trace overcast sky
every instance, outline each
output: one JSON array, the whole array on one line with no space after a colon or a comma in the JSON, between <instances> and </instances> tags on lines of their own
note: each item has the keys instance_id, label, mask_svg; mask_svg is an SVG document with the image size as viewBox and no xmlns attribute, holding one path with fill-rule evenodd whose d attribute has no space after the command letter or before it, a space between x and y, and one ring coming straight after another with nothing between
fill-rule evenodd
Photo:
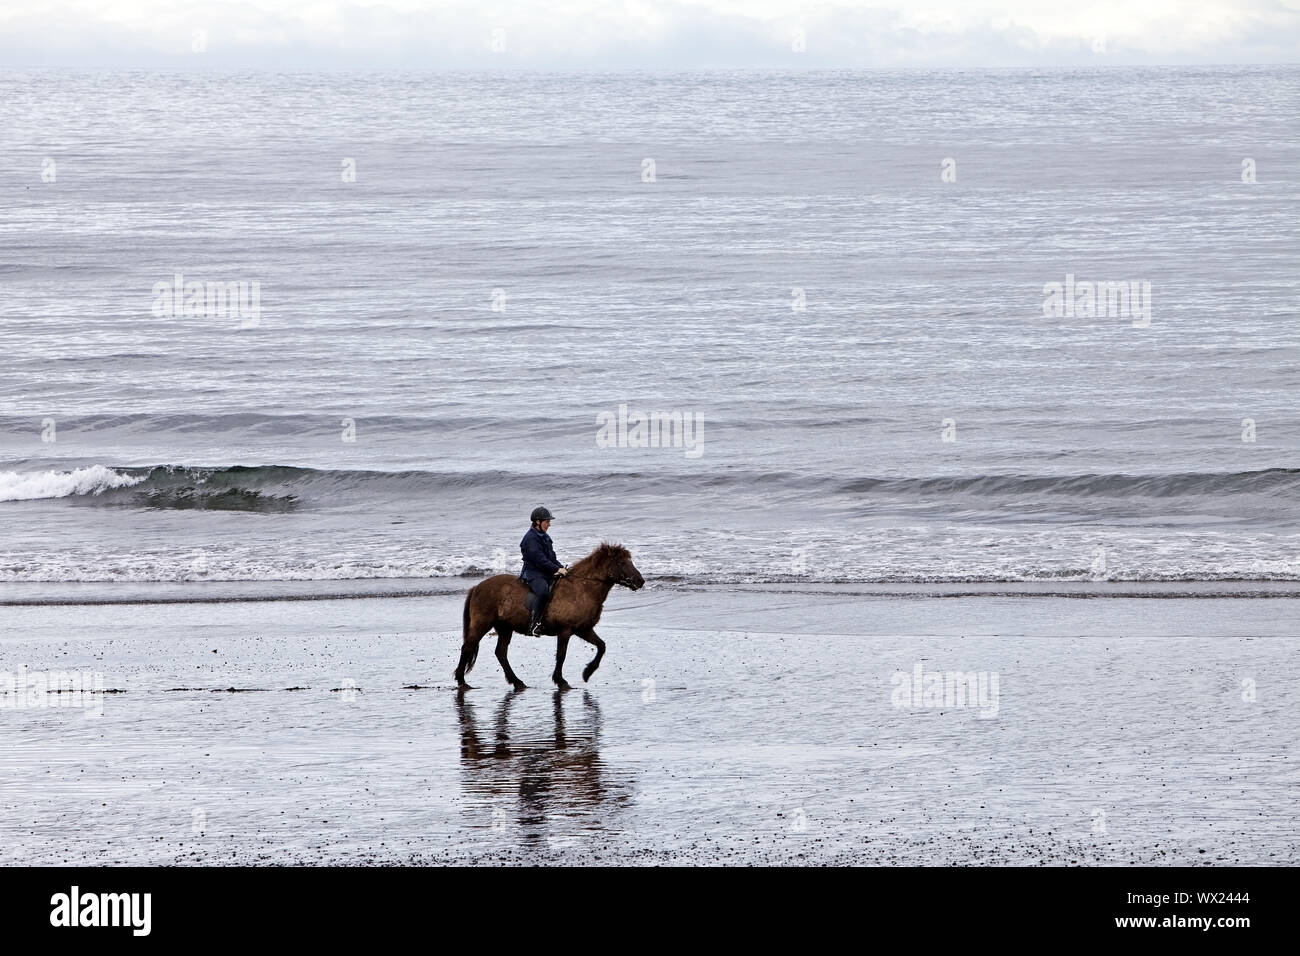
<instances>
[{"instance_id":1,"label":"overcast sky","mask_svg":"<svg viewBox=\"0 0 1300 956\"><path fill-rule=\"evenodd\" d=\"M838 0L804 3L783 0L287 0L0 0L0 67L127 67L185 69L626 69L1055 66L1216 63L1300 63L1300 0L1110 0L1103 2L1060 0Z\"/></svg>"}]
</instances>

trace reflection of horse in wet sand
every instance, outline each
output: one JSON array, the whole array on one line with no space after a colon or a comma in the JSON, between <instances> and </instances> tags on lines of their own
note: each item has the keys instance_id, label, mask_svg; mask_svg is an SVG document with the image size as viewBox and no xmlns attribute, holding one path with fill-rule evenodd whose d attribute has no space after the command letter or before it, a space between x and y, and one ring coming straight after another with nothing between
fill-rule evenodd
<instances>
[{"instance_id":1,"label":"reflection of horse in wet sand","mask_svg":"<svg viewBox=\"0 0 1300 956\"><path fill-rule=\"evenodd\" d=\"M556 665L551 678L562 690L570 687L561 674L569 638L576 635L596 647L596 654L583 670L584 682L598 668L606 645L594 631L610 589L616 584L636 590L644 586L644 579L633 563L629 551L621 545L603 543L590 554L573 565L566 576L557 579L543 621L542 633L557 636ZM464 603L462 651L455 675L460 690L471 689L464 678L475 664L479 643L489 630L495 629L498 636L496 654L508 681L518 690L527 687L509 665L507 653L513 632L527 633L530 614L525 603L530 588L515 575L501 574L488 578L471 588Z\"/></svg>"},{"instance_id":2,"label":"reflection of horse in wet sand","mask_svg":"<svg viewBox=\"0 0 1300 956\"><path fill-rule=\"evenodd\" d=\"M456 696L461 732L461 765L465 772L464 788L470 796L486 796L495 806L504 798L518 801L518 824L527 828L525 839L534 840L541 836L536 828L554 824L567 814L592 815L602 821L610 809L628 800L626 784L606 781L599 749L601 710L594 696L583 692L581 712L573 714L573 698L554 692L553 728L544 719L541 726L522 726L517 716L512 722L511 713L519 694L511 690L498 706L490 735L481 734L472 706L464 693ZM571 712L566 720L566 705Z\"/></svg>"}]
</instances>

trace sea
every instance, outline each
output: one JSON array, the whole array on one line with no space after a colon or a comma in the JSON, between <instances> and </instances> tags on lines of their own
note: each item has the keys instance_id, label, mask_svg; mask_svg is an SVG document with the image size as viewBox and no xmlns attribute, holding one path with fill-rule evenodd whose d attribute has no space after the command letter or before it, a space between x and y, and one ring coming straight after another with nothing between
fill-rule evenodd
<instances>
[{"instance_id":1,"label":"sea","mask_svg":"<svg viewBox=\"0 0 1300 956\"><path fill-rule=\"evenodd\" d=\"M570 564L604 540L625 544L651 584L1274 581L1300 581L1300 67L668 73L318 73L0 72L0 588L53 599L65 585L167 583L237 595L257 582L330 582L335 594L378 580L455 586L516 568L531 509L548 506L558 556Z\"/></svg>"}]
</instances>

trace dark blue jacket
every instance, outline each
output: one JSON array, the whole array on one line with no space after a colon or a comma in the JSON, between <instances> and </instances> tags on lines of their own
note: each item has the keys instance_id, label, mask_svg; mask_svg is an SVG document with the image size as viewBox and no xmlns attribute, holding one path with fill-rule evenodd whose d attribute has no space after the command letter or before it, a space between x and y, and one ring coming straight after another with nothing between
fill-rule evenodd
<instances>
[{"instance_id":1,"label":"dark blue jacket","mask_svg":"<svg viewBox=\"0 0 1300 956\"><path fill-rule=\"evenodd\" d=\"M549 581L557 570L562 566L556 557L551 538L544 532L530 527L521 542L520 546L523 559L523 566L520 577L526 581L535 576L539 576Z\"/></svg>"}]
</instances>

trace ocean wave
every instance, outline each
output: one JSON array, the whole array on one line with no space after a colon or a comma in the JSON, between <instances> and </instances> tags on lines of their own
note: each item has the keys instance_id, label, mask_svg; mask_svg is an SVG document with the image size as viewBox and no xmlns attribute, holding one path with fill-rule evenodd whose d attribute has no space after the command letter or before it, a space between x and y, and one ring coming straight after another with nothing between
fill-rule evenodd
<instances>
[{"instance_id":1,"label":"ocean wave","mask_svg":"<svg viewBox=\"0 0 1300 956\"><path fill-rule=\"evenodd\" d=\"M965 476L836 478L779 471L755 472L730 468L709 474L624 472L539 475L513 471L333 470L273 464L216 466L163 465L136 467L94 465L65 472L0 473L0 501L83 496L105 505L262 511L290 511L301 505L405 497L415 494L535 488L540 480L554 493L607 495L610 488L642 494L764 489L764 493L831 495L881 506L939 502L958 498L1011 508L1026 500L1077 501L1086 508L1087 499L1108 499L1119 503L1138 498L1186 499L1211 497L1219 501L1234 495L1282 496L1300 499L1300 469L1281 468L1219 473L1038 475L988 474Z\"/></svg>"},{"instance_id":2,"label":"ocean wave","mask_svg":"<svg viewBox=\"0 0 1300 956\"><path fill-rule=\"evenodd\" d=\"M517 574L515 561L493 567L489 561L434 555L424 558L334 555L320 559L305 555L242 554L237 556L199 550L184 552L0 555L0 583L103 584L269 584L295 582L403 582L408 585L466 587L493 574ZM970 561L960 568L915 563L892 567L848 562L796 574L757 566L726 567L699 561L638 560L647 582L667 586L745 586L766 588L859 585L1012 585L1086 584L1104 587L1134 584L1214 582L1300 582L1300 566L1288 558L1264 558L1239 555L1193 564L1184 555L1162 559L1147 553L1141 563L1104 569L1038 559L1014 568Z\"/></svg>"},{"instance_id":3,"label":"ocean wave","mask_svg":"<svg viewBox=\"0 0 1300 956\"><path fill-rule=\"evenodd\" d=\"M860 478L843 483L839 490L849 493L887 493L931 497L947 495L967 495L977 497L1001 497L1034 494L1112 498L1153 497L1160 498L1251 493L1300 493L1300 469L1273 468L1254 471L1218 473L1176 473L1160 475L1096 474L1053 476L1016 475L987 475L916 478Z\"/></svg>"},{"instance_id":4,"label":"ocean wave","mask_svg":"<svg viewBox=\"0 0 1300 956\"><path fill-rule=\"evenodd\" d=\"M146 476L97 465L64 471L49 471L32 473L0 472L0 502L62 498L72 496L99 495L107 491L135 486L145 481Z\"/></svg>"}]
</instances>

